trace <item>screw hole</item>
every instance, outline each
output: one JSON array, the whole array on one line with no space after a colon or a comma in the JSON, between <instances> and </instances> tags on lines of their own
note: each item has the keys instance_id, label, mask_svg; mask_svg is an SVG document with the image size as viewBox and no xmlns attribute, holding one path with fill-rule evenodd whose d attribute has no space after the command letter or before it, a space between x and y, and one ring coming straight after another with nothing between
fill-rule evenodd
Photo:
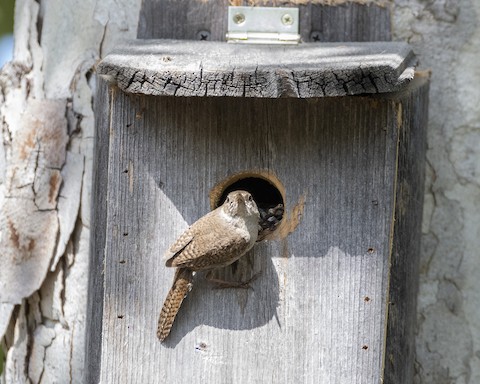
<instances>
[{"instance_id":1,"label":"screw hole","mask_svg":"<svg viewBox=\"0 0 480 384\"><path fill-rule=\"evenodd\" d=\"M202 30L196 33L198 34L196 35L198 40L205 41L210 40L210 32L205 30Z\"/></svg>"},{"instance_id":2,"label":"screw hole","mask_svg":"<svg viewBox=\"0 0 480 384\"><path fill-rule=\"evenodd\" d=\"M245 15L241 13L238 13L233 16L233 20L235 24L241 24L245 22Z\"/></svg>"},{"instance_id":3,"label":"screw hole","mask_svg":"<svg viewBox=\"0 0 480 384\"><path fill-rule=\"evenodd\" d=\"M316 31L312 31L310 35L310 40L314 42L319 42L321 41L321 37L320 32Z\"/></svg>"}]
</instances>

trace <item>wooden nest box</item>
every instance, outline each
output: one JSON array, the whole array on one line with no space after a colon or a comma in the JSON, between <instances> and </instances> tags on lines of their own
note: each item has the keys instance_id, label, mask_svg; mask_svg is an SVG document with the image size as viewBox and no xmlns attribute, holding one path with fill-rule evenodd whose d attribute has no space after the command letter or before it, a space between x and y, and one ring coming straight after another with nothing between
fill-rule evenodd
<instances>
[{"instance_id":1,"label":"wooden nest box","mask_svg":"<svg viewBox=\"0 0 480 384\"><path fill-rule=\"evenodd\" d=\"M423 193L428 93L428 79L414 74L415 57L406 44L394 42L301 44L294 46L250 46L216 42L173 40L139 40L126 44L107 56L98 67L96 158L87 352L87 375L92 382L185 383L409 383L413 374L414 332ZM222 202L222 196L231 189L248 189L265 209L281 202L286 208L278 228L246 255L237 267L218 272L218 276L240 281L260 272L251 289L214 289L199 273L194 288L184 302L168 340L161 344L156 337L157 318L175 271L166 268L161 256L173 241L190 224Z\"/></svg>"}]
</instances>

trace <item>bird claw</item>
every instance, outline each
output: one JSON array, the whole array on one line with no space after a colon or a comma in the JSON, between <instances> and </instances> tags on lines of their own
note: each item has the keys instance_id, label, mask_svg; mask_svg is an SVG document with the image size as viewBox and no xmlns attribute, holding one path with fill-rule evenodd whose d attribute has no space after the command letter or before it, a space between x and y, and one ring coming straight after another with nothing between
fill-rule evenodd
<instances>
[{"instance_id":1,"label":"bird claw","mask_svg":"<svg viewBox=\"0 0 480 384\"><path fill-rule=\"evenodd\" d=\"M227 281L219 279L213 278L207 278L208 281L216 285L213 289L229 289L233 288L248 289L252 289L253 291L253 287L249 284L251 283L258 278L261 274L261 272L258 272L249 279L246 281L237 281L239 282L231 281Z\"/></svg>"}]
</instances>

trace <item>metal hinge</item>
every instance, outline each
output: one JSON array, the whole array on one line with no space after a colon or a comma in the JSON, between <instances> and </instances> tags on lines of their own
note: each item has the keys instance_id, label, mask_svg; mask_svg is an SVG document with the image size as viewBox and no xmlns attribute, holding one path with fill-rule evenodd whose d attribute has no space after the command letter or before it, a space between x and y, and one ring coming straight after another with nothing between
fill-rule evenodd
<instances>
[{"instance_id":1,"label":"metal hinge","mask_svg":"<svg viewBox=\"0 0 480 384\"><path fill-rule=\"evenodd\" d=\"M299 28L299 8L271 7L256 7L228 6L228 26L227 41L231 43L274 44L296 44L300 41Z\"/></svg>"}]
</instances>

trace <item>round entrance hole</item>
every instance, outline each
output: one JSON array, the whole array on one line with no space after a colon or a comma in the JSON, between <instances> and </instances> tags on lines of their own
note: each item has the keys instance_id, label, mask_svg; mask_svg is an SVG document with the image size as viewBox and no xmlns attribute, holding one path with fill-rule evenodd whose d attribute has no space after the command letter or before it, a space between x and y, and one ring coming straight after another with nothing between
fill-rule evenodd
<instances>
[{"instance_id":1,"label":"round entrance hole","mask_svg":"<svg viewBox=\"0 0 480 384\"><path fill-rule=\"evenodd\" d=\"M271 174L242 173L230 177L213 188L210 194L210 198L212 209L222 205L229 193L236 190L241 190L248 191L252 196L258 207L260 215L259 228L259 237L257 241L264 240L279 227L284 215L284 208L285 204L284 197L284 189L279 180Z\"/></svg>"}]
</instances>

